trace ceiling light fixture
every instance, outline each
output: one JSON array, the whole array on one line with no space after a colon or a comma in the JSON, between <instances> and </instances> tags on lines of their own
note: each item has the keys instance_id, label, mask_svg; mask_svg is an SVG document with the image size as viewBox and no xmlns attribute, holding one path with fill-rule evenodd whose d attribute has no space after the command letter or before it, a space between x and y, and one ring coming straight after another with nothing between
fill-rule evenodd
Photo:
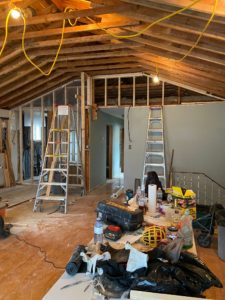
<instances>
[{"instance_id":1,"label":"ceiling light fixture","mask_svg":"<svg viewBox=\"0 0 225 300\"><path fill-rule=\"evenodd\" d=\"M159 84L160 80L158 74L158 67L156 63L156 74L152 77L153 83L158 84Z\"/></svg>"},{"instance_id":2,"label":"ceiling light fixture","mask_svg":"<svg viewBox=\"0 0 225 300\"><path fill-rule=\"evenodd\" d=\"M160 80L158 76L159 75L154 75L153 77L153 81L156 85L157 84L161 81Z\"/></svg>"},{"instance_id":3,"label":"ceiling light fixture","mask_svg":"<svg viewBox=\"0 0 225 300\"><path fill-rule=\"evenodd\" d=\"M12 18L17 19L21 16L21 12L17 9L13 9L12 8L11 13Z\"/></svg>"}]
</instances>

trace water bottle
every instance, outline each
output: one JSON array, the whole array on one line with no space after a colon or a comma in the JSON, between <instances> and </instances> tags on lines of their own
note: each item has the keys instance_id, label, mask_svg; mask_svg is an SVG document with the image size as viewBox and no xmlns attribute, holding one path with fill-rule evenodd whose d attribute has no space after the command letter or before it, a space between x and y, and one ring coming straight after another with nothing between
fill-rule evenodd
<instances>
[{"instance_id":1,"label":"water bottle","mask_svg":"<svg viewBox=\"0 0 225 300\"><path fill-rule=\"evenodd\" d=\"M193 246L193 234L192 223L192 219L193 219L189 212L189 210L186 210L184 214L181 218L180 225L181 226L180 230L184 238L184 244L183 248L185 249L189 249L190 248Z\"/></svg>"},{"instance_id":2,"label":"water bottle","mask_svg":"<svg viewBox=\"0 0 225 300\"><path fill-rule=\"evenodd\" d=\"M139 203L139 199L141 196L141 188L139 185L136 192L136 203L138 204Z\"/></svg>"},{"instance_id":3,"label":"water bottle","mask_svg":"<svg viewBox=\"0 0 225 300\"><path fill-rule=\"evenodd\" d=\"M163 196L162 189L160 188L158 188L157 193L157 200L162 200Z\"/></svg>"},{"instance_id":4,"label":"water bottle","mask_svg":"<svg viewBox=\"0 0 225 300\"><path fill-rule=\"evenodd\" d=\"M98 217L96 220L94 227L94 241L95 245L97 243L103 243L103 224L101 220L102 219Z\"/></svg>"}]
</instances>

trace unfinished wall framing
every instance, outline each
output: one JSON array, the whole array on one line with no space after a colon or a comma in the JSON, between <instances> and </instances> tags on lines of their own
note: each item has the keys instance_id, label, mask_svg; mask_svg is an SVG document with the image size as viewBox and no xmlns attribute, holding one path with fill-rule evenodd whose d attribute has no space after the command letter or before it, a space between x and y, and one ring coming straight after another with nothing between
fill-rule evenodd
<instances>
[{"instance_id":1,"label":"unfinished wall framing","mask_svg":"<svg viewBox=\"0 0 225 300\"><path fill-rule=\"evenodd\" d=\"M82 88L80 79L69 83L46 94L39 98L35 99L30 102L15 108L13 111L17 116L19 120L19 124L17 125L19 132L18 146L19 150L18 167L18 176L17 180L21 183L36 183L39 175L44 153L52 116L54 110L57 105L68 105L72 106L75 113L78 112L76 120L78 127L80 133L83 129L83 123L81 123L83 111L85 108L86 96L82 96L81 93ZM71 132L71 140L72 142L70 160L73 161L78 157L77 152L75 132ZM84 87L85 93L87 85L84 82ZM80 142L83 140L80 134ZM82 106L81 101L85 101Z\"/></svg>"}]
</instances>

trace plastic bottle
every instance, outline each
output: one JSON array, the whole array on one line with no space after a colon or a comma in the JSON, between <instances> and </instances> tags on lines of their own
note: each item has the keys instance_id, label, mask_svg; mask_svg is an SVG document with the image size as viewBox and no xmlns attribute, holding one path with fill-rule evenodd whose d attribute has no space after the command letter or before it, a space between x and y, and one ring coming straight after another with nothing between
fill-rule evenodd
<instances>
[{"instance_id":1,"label":"plastic bottle","mask_svg":"<svg viewBox=\"0 0 225 300\"><path fill-rule=\"evenodd\" d=\"M189 210L186 210L184 214L181 218L180 223L180 231L182 234L184 238L184 244L183 248L186 249L191 248L193 244L193 237L192 220L193 219L192 216L190 214Z\"/></svg>"},{"instance_id":2,"label":"plastic bottle","mask_svg":"<svg viewBox=\"0 0 225 300\"><path fill-rule=\"evenodd\" d=\"M139 196L138 203L139 209L142 209L143 211L144 214L146 209L145 206L145 197L146 199L145 194L145 187L143 184L141 190L141 195Z\"/></svg>"},{"instance_id":3,"label":"plastic bottle","mask_svg":"<svg viewBox=\"0 0 225 300\"><path fill-rule=\"evenodd\" d=\"M102 219L98 217L96 220L94 227L94 242L95 244L99 242L100 243L104 242L103 241L103 224L101 220Z\"/></svg>"},{"instance_id":4,"label":"plastic bottle","mask_svg":"<svg viewBox=\"0 0 225 300\"><path fill-rule=\"evenodd\" d=\"M158 188L157 193L157 200L162 200L163 196L162 189L160 188Z\"/></svg>"},{"instance_id":5,"label":"plastic bottle","mask_svg":"<svg viewBox=\"0 0 225 300\"><path fill-rule=\"evenodd\" d=\"M136 192L136 203L138 204L139 203L139 199L141 196L141 188L139 185Z\"/></svg>"}]
</instances>

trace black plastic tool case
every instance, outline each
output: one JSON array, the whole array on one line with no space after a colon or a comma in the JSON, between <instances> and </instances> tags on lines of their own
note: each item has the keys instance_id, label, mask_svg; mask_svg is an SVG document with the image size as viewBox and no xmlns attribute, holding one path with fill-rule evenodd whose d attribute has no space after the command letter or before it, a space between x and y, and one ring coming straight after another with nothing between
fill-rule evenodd
<instances>
[{"instance_id":1,"label":"black plastic tool case","mask_svg":"<svg viewBox=\"0 0 225 300\"><path fill-rule=\"evenodd\" d=\"M114 224L119 225L123 231L133 231L141 227L143 220L143 211L139 209L137 209L134 211L130 210L128 205L128 207L124 205L115 203L111 201L107 202L108 201L102 201L98 203L96 211L97 213L105 223Z\"/></svg>"}]
</instances>

